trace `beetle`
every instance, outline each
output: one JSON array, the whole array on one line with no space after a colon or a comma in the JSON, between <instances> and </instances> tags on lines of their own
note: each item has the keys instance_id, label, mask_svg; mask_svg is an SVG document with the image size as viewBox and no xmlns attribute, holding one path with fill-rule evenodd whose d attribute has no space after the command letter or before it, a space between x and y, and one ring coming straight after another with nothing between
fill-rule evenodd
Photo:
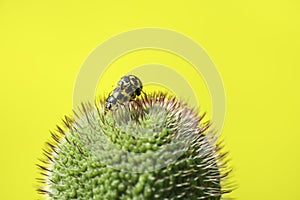
<instances>
[{"instance_id":1,"label":"beetle","mask_svg":"<svg viewBox=\"0 0 300 200\"><path fill-rule=\"evenodd\" d=\"M118 81L117 86L111 93L106 100L105 107L106 109L110 110L117 107L119 104L123 105L128 102L133 100L138 96L141 94L143 86L141 80L137 77L133 75L125 75Z\"/></svg>"}]
</instances>

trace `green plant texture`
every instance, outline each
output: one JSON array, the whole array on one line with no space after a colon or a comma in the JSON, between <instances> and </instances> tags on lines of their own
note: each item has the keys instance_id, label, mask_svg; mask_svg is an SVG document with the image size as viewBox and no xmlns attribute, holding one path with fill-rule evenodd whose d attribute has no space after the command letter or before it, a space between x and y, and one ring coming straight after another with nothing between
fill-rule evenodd
<instances>
[{"instance_id":1,"label":"green plant texture","mask_svg":"<svg viewBox=\"0 0 300 200\"><path fill-rule=\"evenodd\" d=\"M200 116L195 110L189 108L184 102L163 93L156 93L146 95L127 104L118 106L117 110L109 111L105 110L103 100L98 104L83 104L79 111L74 113L74 117L64 117L64 127L57 127L57 131L52 133L53 141L48 143L43 161L39 166L42 176L40 180L42 186L37 190L48 199L80 199L84 200L93 199L185 199L219 200L224 193L230 192L225 183L230 171L226 162L226 153L223 153L222 148L215 133L209 130L209 122L202 122L204 114Z\"/></svg>"}]
</instances>

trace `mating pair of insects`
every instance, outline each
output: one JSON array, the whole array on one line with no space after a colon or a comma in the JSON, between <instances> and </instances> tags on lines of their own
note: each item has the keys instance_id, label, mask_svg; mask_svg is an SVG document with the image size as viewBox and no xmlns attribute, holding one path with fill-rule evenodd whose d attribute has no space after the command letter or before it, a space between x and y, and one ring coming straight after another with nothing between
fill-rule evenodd
<instances>
[{"instance_id":1,"label":"mating pair of insects","mask_svg":"<svg viewBox=\"0 0 300 200\"><path fill-rule=\"evenodd\" d=\"M117 86L110 94L106 101L105 105L105 109L109 110L113 110L117 108L119 104L120 105L123 105L128 102L133 100L143 92L142 90L143 86L141 80L137 77L133 75L125 75L118 81Z\"/></svg>"}]
</instances>

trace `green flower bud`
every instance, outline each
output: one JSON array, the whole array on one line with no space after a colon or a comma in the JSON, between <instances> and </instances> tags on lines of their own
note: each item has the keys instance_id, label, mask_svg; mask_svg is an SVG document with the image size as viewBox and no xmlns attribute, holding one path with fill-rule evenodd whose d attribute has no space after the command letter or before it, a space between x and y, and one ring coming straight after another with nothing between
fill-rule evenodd
<instances>
[{"instance_id":1,"label":"green flower bud","mask_svg":"<svg viewBox=\"0 0 300 200\"><path fill-rule=\"evenodd\" d=\"M124 105L120 105L116 110L112 111L105 110L103 100L99 105L83 104L80 112L76 113L74 119L66 117L64 121L65 130L59 127L57 132L51 134L54 140L53 144L48 143L49 149L45 151L45 164L39 165L43 176L42 184L38 191L43 194L49 199L160 199L192 199L215 200L221 199L222 194L230 192L224 181L228 175L229 171L224 160L225 154L220 152L221 148L217 141L217 135L208 130L210 123L202 123L202 116L174 97L168 97L165 93L150 94Z\"/></svg>"}]
</instances>

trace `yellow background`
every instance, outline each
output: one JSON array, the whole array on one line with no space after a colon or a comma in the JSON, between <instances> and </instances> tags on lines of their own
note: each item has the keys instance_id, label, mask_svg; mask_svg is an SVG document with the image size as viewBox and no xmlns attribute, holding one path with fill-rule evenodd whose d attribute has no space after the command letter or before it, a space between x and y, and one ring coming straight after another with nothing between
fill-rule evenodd
<instances>
[{"instance_id":1,"label":"yellow background","mask_svg":"<svg viewBox=\"0 0 300 200\"><path fill-rule=\"evenodd\" d=\"M227 109L225 125L222 133L225 139L234 168L234 179L240 187L230 195L242 200L267 200L300 199L299 187L300 173L300 151L299 110L300 62L299 58L300 44L300 4L297 0L249 1L230 0L226 1L184 1L180 4L173 1L134 1L124 0L81 3L81 1L15 1L1 0L0 5L0 111L1 115L0 138L0 199L40 199L35 191L38 172L35 165L41 156L45 141L50 139L49 130L53 130L56 124L60 124L63 116L71 113L73 87L81 65L93 49L102 42L112 36L121 32L141 27L159 27L171 29L187 35L203 46L216 64L224 82L227 98ZM146 59L142 57L122 60L126 64L135 63L134 59ZM165 58L161 54L154 58L168 61L174 58ZM212 109L205 99L202 108ZM116 81L120 75L111 74Z\"/></svg>"}]
</instances>

